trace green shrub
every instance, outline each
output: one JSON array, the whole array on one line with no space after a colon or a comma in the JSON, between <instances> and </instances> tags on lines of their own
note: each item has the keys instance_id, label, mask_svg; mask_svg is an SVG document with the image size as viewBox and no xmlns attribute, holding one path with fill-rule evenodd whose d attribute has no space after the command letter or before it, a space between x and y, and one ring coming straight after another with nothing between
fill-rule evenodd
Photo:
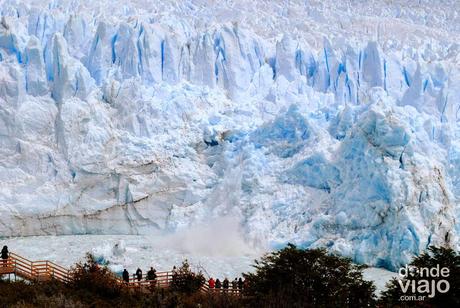
<instances>
[{"instance_id":1,"label":"green shrub","mask_svg":"<svg viewBox=\"0 0 460 308\"><path fill-rule=\"evenodd\" d=\"M328 254L325 249L314 249L308 250L298 249L295 245L289 244L286 248L266 255L259 261L255 261L256 272L244 274L246 285L243 291L249 302L249 306L272 307L368 307L375 304L374 286L372 282L363 280L362 273L363 266L353 264L350 259Z\"/></svg>"},{"instance_id":2,"label":"green shrub","mask_svg":"<svg viewBox=\"0 0 460 308\"><path fill-rule=\"evenodd\" d=\"M198 291L202 286L205 282L205 278L201 272L197 273L193 273L187 260L185 260L182 265L177 271L177 272L173 277L171 284L171 290L174 291L187 294L191 294Z\"/></svg>"},{"instance_id":3,"label":"green shrub","mask_svg":"<svg viewBox=\"0 0 460 308\"><path fill-rule=\"evenodd\" d=\"M100 266L96 261L93 255L87 253L85 262L81 263L77 263L72 272L73 274L73 278L70 287L76 290L89 293L91 293L86 295L91 298L91 294L96 294L99 296L112 299L120 296L122 289L121 285L114 274L105 266Z\"/></svg>"}]
</instances>

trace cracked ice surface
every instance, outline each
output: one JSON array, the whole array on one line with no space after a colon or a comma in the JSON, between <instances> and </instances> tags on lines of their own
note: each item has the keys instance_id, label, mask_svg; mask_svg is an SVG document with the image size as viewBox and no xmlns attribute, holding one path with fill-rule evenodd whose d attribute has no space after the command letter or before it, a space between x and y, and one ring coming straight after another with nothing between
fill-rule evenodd
<instances>
[{"instance_id":1,"label":"cracked ice surface","mask_svg":"<svg viewBox=\"0 0 460 308\"><path fill-rule=\"evenodd\" d=\"M459 1L407 3L399 0L384 4L377 1L186 1L179 3L164 1L30 1L0 0L0 236L107 234L154 236L202 226L238 230L244 242L264 250L292 242L307 247L325 247L364 263L394 269L431 244L459 247L460 147ZM221 218L232 220L232 224L219 226Z\"/></svg>"}]
</instances>

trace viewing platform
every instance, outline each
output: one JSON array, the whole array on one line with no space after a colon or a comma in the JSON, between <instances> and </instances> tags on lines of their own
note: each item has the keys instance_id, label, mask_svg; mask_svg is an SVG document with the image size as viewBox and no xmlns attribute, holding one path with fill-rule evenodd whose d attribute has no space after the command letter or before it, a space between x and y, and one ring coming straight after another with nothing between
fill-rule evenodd
<instances>
[{"instance_id":1,"label":"viewing platform","mask_svg":"<svg viewBox=\"0 0 460 308\"><path fill-rule=\"evenodd\" d=\"M14 253L9 253L9 258L5 260L0 260L0 276L5 275L12 275L28 281L49 281L53 279L65 283L69 283L73 278L73 273L71 269L68 269L53 262L45 260L43 261L32 261ZM121 285L129 289L144 291L148 291L154 288L169 288L175 278L173 271L165 271L163 272L156 272L156 280L147 280L145 275L139 280L135 277L130 277L129 282L123 281L120 277L113 274L117 282ZM200 288L200 292L207 293L218 294L222 293L234 295L239 295L241 290L230 285L229 288L210 288L206 281Z\"/></svg>"}]
</instances>

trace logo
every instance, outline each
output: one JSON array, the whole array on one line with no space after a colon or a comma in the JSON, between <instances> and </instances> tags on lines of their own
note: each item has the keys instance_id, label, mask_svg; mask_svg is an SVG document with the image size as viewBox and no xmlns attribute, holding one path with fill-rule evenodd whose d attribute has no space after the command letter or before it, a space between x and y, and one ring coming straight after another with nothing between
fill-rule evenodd
<instances>
[{"instance_id":1,"label":"logo","mask_svg":"<svg viewBox=\"0 0 460 308\"><path fill-rule=\"evenodd\" d=\"M425 300L426 296L429 298L433 298L439 293L447 293L451 287L448 279L450 272L449 268L445 267L440 268L439 263L436 266L431 268L423 267L419 267L408 265L399 269L399 277L398 282L402 292L405 294L400 297L400 300Z\"/></svg>"}]
</instances>

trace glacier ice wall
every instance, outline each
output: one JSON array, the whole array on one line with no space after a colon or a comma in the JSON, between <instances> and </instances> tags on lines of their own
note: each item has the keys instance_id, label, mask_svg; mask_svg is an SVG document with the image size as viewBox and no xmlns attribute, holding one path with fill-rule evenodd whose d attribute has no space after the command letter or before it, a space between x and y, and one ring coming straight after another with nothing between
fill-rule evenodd
<instances>
[{"instance_id":1,"label":"glacier ice wall","mask_svg":"<svg viewBox=\"0 0 460 308\"><path fill-rule=\"evenodd\" d=\"M15 236L46 234L143 234L178 230L224 216L236 217L249 242L274 248L289 241L308 247L324 246L364 263L394 268L432 244L458 247L460 182L460 95L459 16L421 3L417 7L367 2L369 15L357 16L353 10L354 1L340 3L291 1L289 5L261 1L213 3L190 1L168 6L160 1L147 4L137 0L129 4L104 1L93 4L77 1L29 1L0 0L0 236ZM239 14L243 5L248 13Z\"/></svg>"}]
</instances>

